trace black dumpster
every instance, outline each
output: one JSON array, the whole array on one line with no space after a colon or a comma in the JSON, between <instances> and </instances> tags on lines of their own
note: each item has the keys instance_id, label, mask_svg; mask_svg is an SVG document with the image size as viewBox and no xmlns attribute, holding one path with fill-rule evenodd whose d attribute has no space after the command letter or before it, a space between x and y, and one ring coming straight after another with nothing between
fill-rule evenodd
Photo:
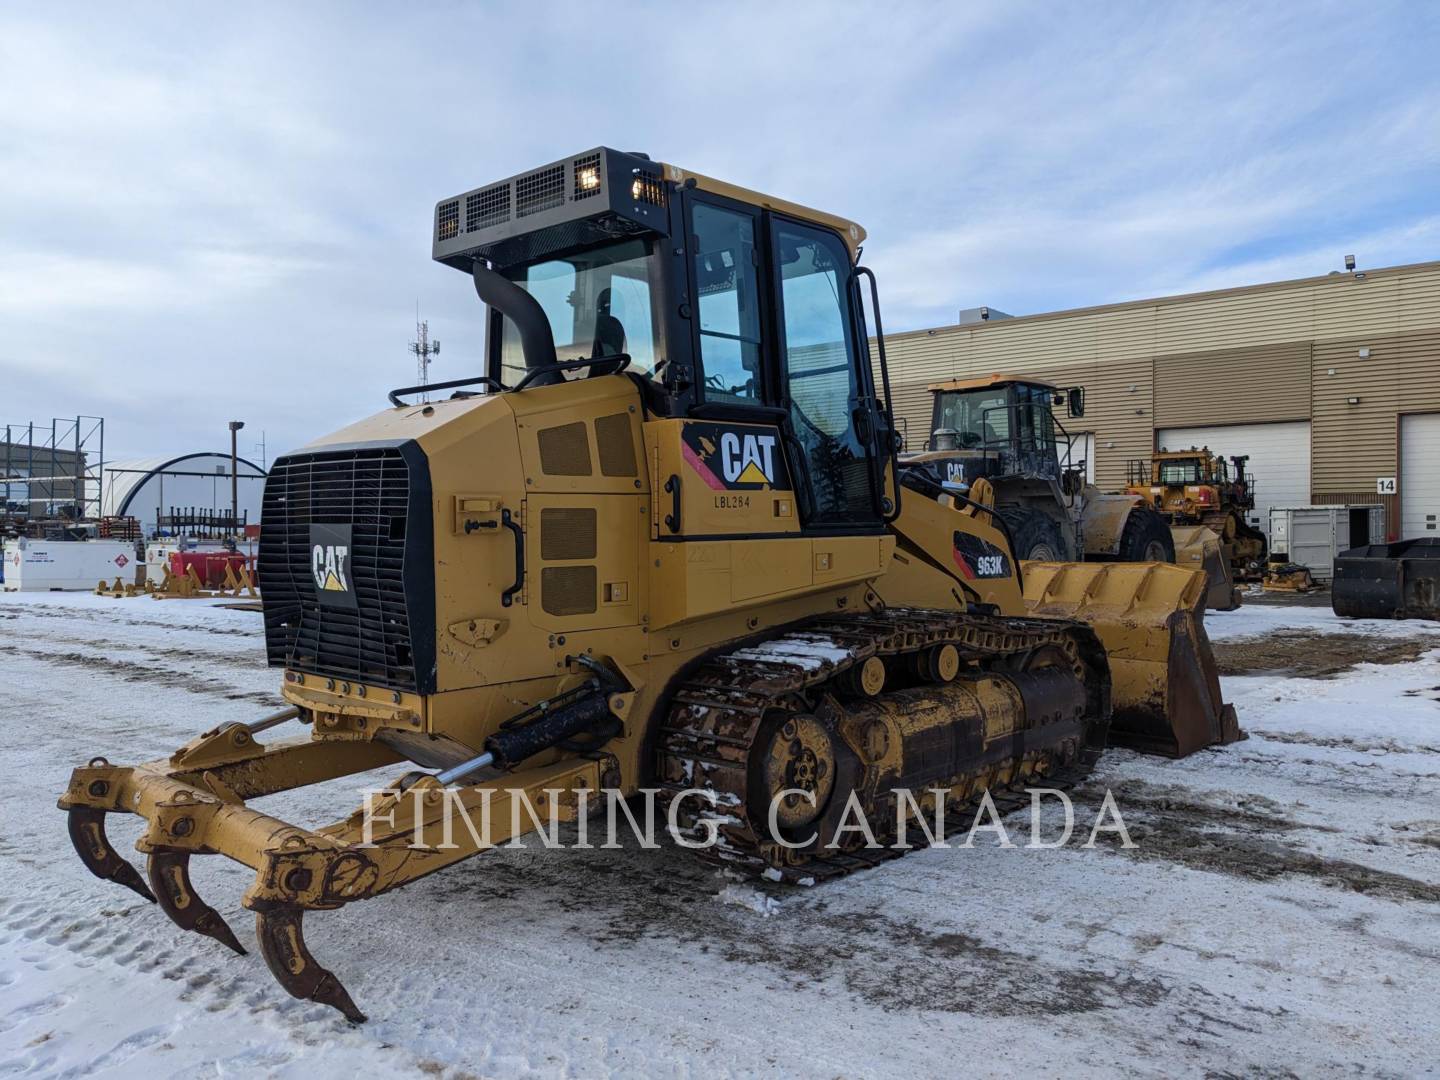
<instances>
[{"instance_id":1,"label":"black dumpster","mask_svg":"<svg viewBox=\"0 0 1440 1080\"><path fill-rule=\"evenodd\" d=\"M1361 546L1341 552L1335 560L1332 588L1332 609L1339 616L1370 618L1416 618L1440 620L1440 538L1427 537L1388 544Z\"/></svg>"}]
</instances>

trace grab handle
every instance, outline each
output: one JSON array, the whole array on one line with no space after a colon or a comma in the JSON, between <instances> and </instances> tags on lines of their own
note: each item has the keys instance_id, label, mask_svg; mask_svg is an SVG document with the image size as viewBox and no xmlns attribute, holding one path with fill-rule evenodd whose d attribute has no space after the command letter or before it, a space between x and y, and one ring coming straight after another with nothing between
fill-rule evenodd
<instances>
[{"instance_id":1,"label":"grab handle","mask_svg":"<svg viewBox=\"0 0 1440 1080\"><path fill-rule=\"evenodd\" d=\"M513 532L515 543L515 582L501 593L501 603L504 608L512 605L514 595L523 589L525 573L525 547L523 530L513 518L509 509L502 509L501 514L501 526Z\"/></svg>"},{"instance_id":2,"label":"grab handle","mask_svg":"<svg viewBox=\"0 0 1440 1080\"><path fill-rule=\"evenodd\" d=\"M667 479L663 490L672 496L672 511L664 518L667 528L673 533L678 533L681 529L681 481L678 475L673 474Z\"/></svg>"}]
</instances>

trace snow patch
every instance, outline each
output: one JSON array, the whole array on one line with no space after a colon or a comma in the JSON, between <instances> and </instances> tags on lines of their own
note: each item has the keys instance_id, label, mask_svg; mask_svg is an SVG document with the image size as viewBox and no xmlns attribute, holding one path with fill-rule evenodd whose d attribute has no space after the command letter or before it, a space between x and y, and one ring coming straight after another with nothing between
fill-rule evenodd
<instances>
[{"instance_id":1,"label":"snow patch","mask_svg":"<svg viewBox=\"0 0 1440 1080\"><path fill-rule=\"evenodd\" d=\"M730 884L726 886L716 897L724 903L743 907L767 918L777 913L782 906L782 901L751 886Z\"/></svg>"}]
</instances>

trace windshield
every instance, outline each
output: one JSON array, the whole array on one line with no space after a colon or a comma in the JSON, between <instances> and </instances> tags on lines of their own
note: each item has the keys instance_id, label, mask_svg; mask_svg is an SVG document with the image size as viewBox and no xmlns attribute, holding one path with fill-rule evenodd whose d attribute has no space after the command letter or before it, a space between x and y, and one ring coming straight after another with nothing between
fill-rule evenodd
<instances>
[{"instance_id":1,"label":"windshield","mask_svg":"<svg viewBox=\"0 0 1440 1080\"><path fill-rule=\"evenodd\" d=\"M649 374L654 371L656 334L652 301L654 274L648 241L636 238L501 271L504 275L530 293L544 309L554 336L557 360L565 361L626 353L632 358L628 370ZM526 369L518 333L510 319L505 318L501 344L501 380L512 386ZM585 377L583 368L571 377Z\"/></svg>"},{"instance_id":2,"label":"windshield","mask_svg":"<svg viewBox=\"0 0 1440 1080\"><path fill-rule=\"evenodd\" d=\"M997 447L1009 443L1008 387L939 393L933 428L957 431L957 445L961 448Z\"/></svg>"},{"instance_id":3,"label":"windshield","mask_svg":"<svg viewBox=\"0 0 1440 1080\"><path fill-rule=\"evenodd\" d=\"M1200 469L1198 459L1177 459L1179 460L1161 461L1160 466L1160 483L1166 485L1193 485L1201 483Z\"/></svg>"}]
</instances>

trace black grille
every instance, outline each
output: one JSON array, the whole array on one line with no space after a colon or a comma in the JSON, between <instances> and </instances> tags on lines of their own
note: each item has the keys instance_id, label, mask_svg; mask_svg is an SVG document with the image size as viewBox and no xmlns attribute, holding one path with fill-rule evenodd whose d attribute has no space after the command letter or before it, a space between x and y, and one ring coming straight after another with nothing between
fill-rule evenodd
<instances>
[{"instance_id":1,"label":"black grille","mask_svg":"<svg viewBox=\"0 0 1440 1080\"><path fill-rule=\"evenodd\" d=\"M633 199L638 202L644 202L657 207L664 207L666 203L666 188L660 176L656 173L641 170L636 172L631 184L631 194Z\"/></svg>"},{"instance_id":2,"label":"black grille","mask_svg":"<svg viewBox=\"0 0 1440 1080\"><path fill-rule=\"evenodd\" d=\"M459 203L457 199L440 204L437 208L437 221L436 232L437 240L443 241L455 238L459 232Z\"/></svg>"},{"instance_id":3,"label":"black grille","mask_svg":"<svg viewBox=\"0 0 1440 1080\"><path fill-rule=\"evenodd\" d=\"M259 574L264 591L267 656L270 665L401 690L426 692L433 684L433 573L427 467L422 453L410 443L411 455L400 446L363 447L290 455L277 460L268 477L263 498ZM320 604L311 568L311 526L317 524L351 526L350 582L356 598L354 608ZM420 641L412 641L411 625L420 631Z\"/></svg>"},{"instance_id":4,"label":"black grille","mask_svg":"<svg viewBox=\"0 0 1440 1080\"><path fill-rule=\"evenodd\" d=\"M511 187L508 183L466 195L466 231L471 232L507 221L510 216Z\"/></svg>"},{"instance_id":5,"label":"black grille","mask_svg":"<svg viewBox=\"0 0 1440 1080\"><path fill-rule=\"evenodd\" d=\"M572 163L573 184L572 189L572 200L578 200L600 194L602 185L600 167L602 158L596 153L575 159Z\"/></svg>"},{"instance_id":6,"label":"black grille","mask_svg":"<svg viewBox=\"0 0 1440 1080\"><path fill-rule=\"evenodd\" d=\"M555 165L520 177L515 182L516 217L523 217L563 205L565 201L565 170L563 165Z\"/></svg>"}]
</instances>

